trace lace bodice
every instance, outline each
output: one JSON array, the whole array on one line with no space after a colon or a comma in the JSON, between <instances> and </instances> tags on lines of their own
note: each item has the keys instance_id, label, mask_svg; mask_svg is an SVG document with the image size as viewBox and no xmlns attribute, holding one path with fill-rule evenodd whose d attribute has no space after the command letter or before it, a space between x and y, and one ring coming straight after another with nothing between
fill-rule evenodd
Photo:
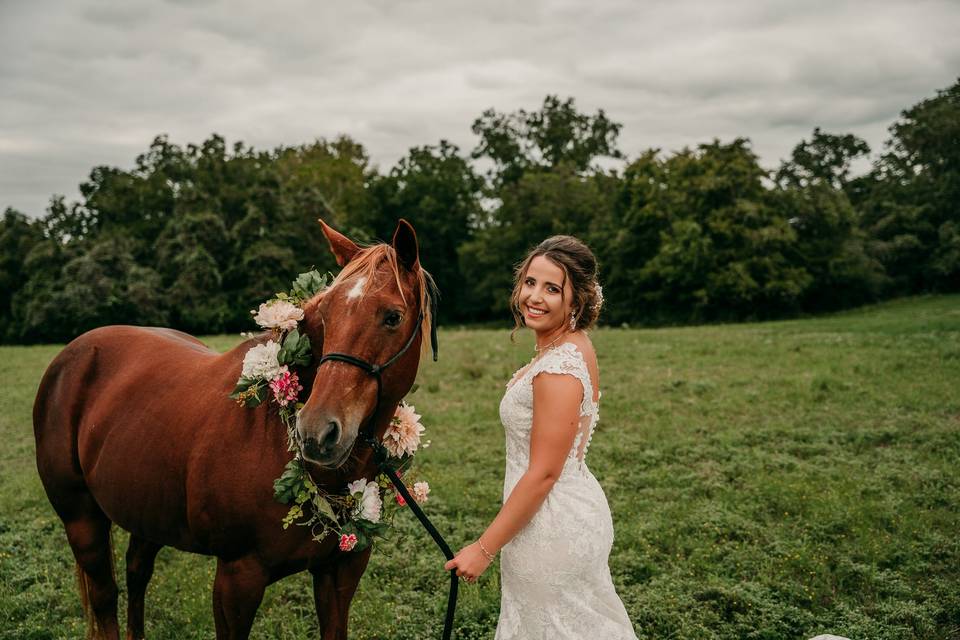
<instances>
[{"instance_id":1,"label":"lace bodice","mask_svg":"<svg viewBox=\"0 0 960 640\"><path fill-rule=\"evenodd\" d=\"M574 343L564 342L526 366L518 370L507 384L507 390L500 404L500 416L506 432L507 464L524 469L529 465L529 444L533 413L533 380L539 373L570 374L581 382L583 393L580 409L580 425L564 468L571 467L582 468L590 441L599 418L599 405L594 400L594 391L588 368L582 353Z\"/></svg>"}]
</instances>

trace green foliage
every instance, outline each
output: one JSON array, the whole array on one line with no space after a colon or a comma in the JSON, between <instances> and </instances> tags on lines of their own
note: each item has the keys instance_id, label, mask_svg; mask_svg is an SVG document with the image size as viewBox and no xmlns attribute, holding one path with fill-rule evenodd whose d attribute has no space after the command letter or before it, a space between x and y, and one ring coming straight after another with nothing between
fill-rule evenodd
<instances>
[{"instance_id":1,"label":"green foliage","mask_svg":"<svg viewBox=\"0 0 960 640\"><path fill-rule=\"evenodd\" d=\"M924 290L960 290L960 263L957 259L956 230L960 222L960 145L960 79L948 88L902 112L900 119L891 126L887 152L876 162L872 173L857 186L856 202L863 211L863 225L873 242L872 250L894 280L896 293Z\"/></svg>"},{"instance_id":2,"label":"green foliage","mask_svg":"<svg viewBox=\"0 0 960 640\"><path fill-rule=\"evenodd\" d=\"M134 241L124 238L106 236L92 244L87 251L70 259L51 277L49 272L37 271L17 297L17 304L23 301L22 331L26 338L54 338L66 340L103 324L167 324L168 318L160 298L160 278L152 269L137 265L133 258Z\"/></svg>"},{"instance_id":3,"label":"green foliage","mask_svg":"<svg viewBox=\"0 0 960 640\"><path fill-rule=\"evenodd\" d=\"M289 294L289 298L302 302L311 298L325 288L328 284L329 278L325 275L321 275L316 269L311 271L299 274L292 284L291 289Z\"/></svg>"},{"instance_id":4,"label":"green foliage","mask_svg":"<svg viewBox=\"0 0 960 640\"><path fill-rule=\"evenodd\" d=\"M517 180L527 171L555 167L563 164L571 166L576 172L586 172L596 157L621 158L622 154L615 145L622 125L611 121L601 108L594 117L579 113L572 98L562 101L556 96L547 96L540 110L531 113L522 109L510 114L501 114L492 109L487 110L472 124L472 131L480 137L480 143L472 154L474 158L486 157L494 162L495 168L491 176L495 184L505 184Z\"/></svg>"},{"instance_id":5,"label":"green foliage","mask_svg":"<svg viewBox=\"0 0 960 640\"><path fill-rule=\"evenodd\" d=\"M796 311L811 279L802 262L792 261L790 252L798 238L762 180L766 174L744 138L725 144L716 141L663 158L652 151L628 166L610 221L599 232L597 245L604 247L608 298L612 301L607 316L615 322L671 320L701 320L770 317Z\"/></svg>"},{"instance_id":6,"label":"green foliage","mask_svg":"<svg viewBox=\"0 0 960 640\"><path fill-rule=\"evenodd\" d=\"M363 219L363 226L371 236L389 240L399 218L407 219L416 229L421 262L430 272L443 295L443 303L439 308L441 321L468 321L474 318L470 289L464 286L462 273L458 264L458 248L472 237L472 225L481 217L480 196L483 184L456 146L442 140L439 145L413 148L387 175L375 178L370 184L370 190L378 206L370 212L370 219Z\"/></svg>"},{"instance_id":7,"label":"green foliage","mask_svg":"<svg viewBox=\"0 0 960 640\"><path fill-rule=\"evenodd\" d=\"M241 377L237 382L233 391L229 394L229 398L237 401L247 408L254 408L267 401L269 397L269 387L267 382L261 378L251 378Z\"/></svg>"},{"instance_id":8,"label":"green foliage","mask_svg":"<svg viewBox=\"0 0 960 640\"><path fill-rule=\"evenodd\" d=\"M838 190L845 188L848 182L851 165L855 160L870 154L870 149L867 143L853 134L837 135L822 132L818 126L814 129L811 141L802 141L793 149L791 159L783 163L776 176L777 183L784 187L804 187L814 183L824 183Z\"/></svg>"},{"instance_id":9,"label":"green foliage","mask_svg":"<svg viewBox=\"0 0 960 640\"><path fill-rule=\"evenodd\" d=\"M465 303L475 319L507 316L510 293L513 285L514 267L533 246L550 235L559 234L577 235L590 241L590 230L596 215L607 209L609 196L602 177L579 175L568 165L561 165L550 169L527 172L515 182L501 188L502 203L497 210L495 219L476 230L472 239L460 246L460 269L471 293Z\"/></svg>"},{"instance_id":10,"label":"green foliage","mask_svg":"<svg viewBox=\"0 0 960 640\"><path fill-rule=\"evenodd\" d=\"M371 166L364 146L346 136L261 152L214 134L201 143L178 146L159 135L129 170L99 165L81 185L78 203L53 196L44 219L32 221L8 209L0 226L0 341L13 342L67 339L88 328L111 323L168 324L190 332L240 331L249 328L249 311L307 266L322 272L338 268L316 223L318 216L358 241L389 240L399 218L408 219L417 229L422 264L433 274L442 295L440 322L505 321L514 267L529 249L552 234L573 234L588 242L598 257L607 300L601 323L654 324L768 318L845 308L897 295L960 290L960 144L960 81L905 110L890 129L891 137L869 174L851 177L852 167L871 153L866 143L855 135L814 130L773 173L761 168L746 138L700 144L668 155L651 148L626 159L616 145L621 126L603 112L581 113L573 99L547 95L539 109L503 113L488 108L471 125L479 140L468 159L450 142L415 147L384 173ZM484 180L469 160L481 160L489 169ZM597 161L618 159L625 163L604 171Z\"/></svg>"},{"instance_id":11,"label":"green foliage","mask_svg":"<svg viewBox=\"0 0 960 640\"><path fill-rule=\"evenodd\" d=\"M301 335L297 329L292 329L284 338L282 346L277 355L278 362L282 365L295 366L305 366L309 364L312 358L312 353L309 338L305 333Z\"/></svg>"},{"instance_id":12,"label":"green foliage","mask_svg":"<svg viewBox=\"0 0 960 640\"><path fill-rule=\"evenodd\" d=\"M845 193L822 182L814 182L803 186L791 186L778 190L774 194L777 209L785 215L796 234L796 241L789 250L792 264L802 264L811 278L811 285L803 292L801 307L811 311L831 310L874 301L879 298L889 280L881 263L867 252L867 236L858 225L858 216Z\"/></svg>"},{"instance_id":13,"label":"green foliage","mask_svg":"<svg viewBox=\"0 0 960 640\"><path fill-rule=\"evenodd\" d=\"M38 225L31 224L27 217L11 208L7 208L0 223L0 340L15 338L16 324L12 317L14 293L19 290L29 274L26 268L26 259L32 250L44 240L42 232Z\"/></svg>"}]
</instances>

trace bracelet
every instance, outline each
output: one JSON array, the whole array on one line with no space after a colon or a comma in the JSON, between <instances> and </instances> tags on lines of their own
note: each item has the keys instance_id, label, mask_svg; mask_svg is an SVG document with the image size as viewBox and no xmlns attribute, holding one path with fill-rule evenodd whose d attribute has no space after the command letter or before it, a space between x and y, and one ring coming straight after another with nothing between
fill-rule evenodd
<instances>
[{"instance_id":1,"label":"bracelet","mask_svg":"<svg viewBox=\"0 0 960 640\"><path fill-rule=\"evenodd\" d=\"M482 543L482 541L478 538L477 542L482 552L490 562L494 562L495 556L489 553Z\"/></svg>"}]
</instances>

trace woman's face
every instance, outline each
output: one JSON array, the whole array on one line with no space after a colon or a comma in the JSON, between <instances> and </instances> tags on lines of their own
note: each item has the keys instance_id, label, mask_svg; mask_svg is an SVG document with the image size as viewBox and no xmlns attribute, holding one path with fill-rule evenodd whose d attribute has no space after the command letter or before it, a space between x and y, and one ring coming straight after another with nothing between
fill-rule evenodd
<instances>
[{"instance_id":1,"label":"woman's face","mask_svg":"<svg viewBox=\"0 0 960 640\"><path fill-rule=\"evenodd\" d=\"M565 283L563 268L543 256L536 256L531 262L523 280L519 297L520 309L527 326L538 332L549 332L569 321L573 296L572 287L568 278Z\"/></svg>"}]
</instances>

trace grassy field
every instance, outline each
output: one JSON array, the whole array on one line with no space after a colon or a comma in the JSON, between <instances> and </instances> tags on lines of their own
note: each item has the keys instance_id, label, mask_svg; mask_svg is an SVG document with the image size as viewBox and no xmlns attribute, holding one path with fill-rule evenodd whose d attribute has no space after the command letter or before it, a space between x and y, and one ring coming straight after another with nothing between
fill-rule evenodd
<instances>
[{"instance_id":1,"label":"grassy field","mask_svg":"<svg viewBox=\"0 0 960 640\"><path fill-rule=\"evenodd\" d=\"M795 639L829 632L857 639L960 638L960 295L903 300L827 317L770 323L650 330L602 329L592 334L600 359L604 403L587 462L606 490L613 514L617 537L609 564L616 584L640 638L729 639ZM419 457L419 469L433 487L427 512L455 548L475 538L497 511L502 487L503 437L497 410L505 380L533 354L529 335L511 346L507 330L442 330L440 362L422 364L418 389L412 397L434 444ZM0 404L0 638L81 638L84 630L69 549L60 523L45 498L35 469L30 409L40 376L59 346L0 347L4 364ZM378 545L351 611L352 638L411 640L440 637L446 584L441 555L411 517L401 519L397 538ZM147 634L151 639L213 638L210 597L214 560L164 548L147 598ZM253 629L255 638L318 637L309 580L300 574L270 587ZM477 585L462 587L456 638L492 639L499 608L498 568L495 564ZM118 571L122 569L125 534L116 533ZM223 350L238 338L219 336L206 341Z\"/></svg>"}]
</instances>

